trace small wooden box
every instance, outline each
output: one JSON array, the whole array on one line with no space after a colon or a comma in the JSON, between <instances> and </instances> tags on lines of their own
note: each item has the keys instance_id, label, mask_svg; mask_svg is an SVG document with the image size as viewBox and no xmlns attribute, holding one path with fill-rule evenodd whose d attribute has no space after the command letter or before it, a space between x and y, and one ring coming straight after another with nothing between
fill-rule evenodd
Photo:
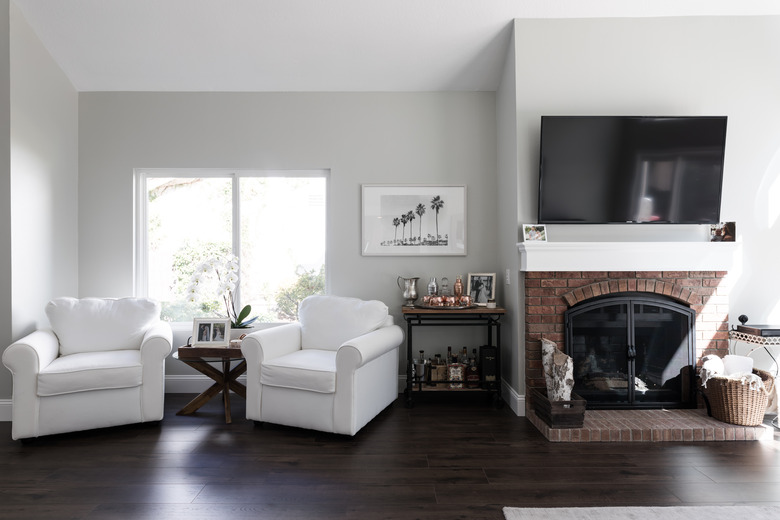
<instances>
[{"instance_id":1,"label":"small wooden box","mask_svg":"<svg viewBox=\"0 0 780 520\"><path fill-rule=\"evenodd\" d=\"M531 388L531 392L533 399L533 405L535 414L552 428L580 428L583 426L586 401L576 394L572 392L572 400L566 401L550 401L547 397L546 389L541 389Z\"/></svg>"}]
</instances>

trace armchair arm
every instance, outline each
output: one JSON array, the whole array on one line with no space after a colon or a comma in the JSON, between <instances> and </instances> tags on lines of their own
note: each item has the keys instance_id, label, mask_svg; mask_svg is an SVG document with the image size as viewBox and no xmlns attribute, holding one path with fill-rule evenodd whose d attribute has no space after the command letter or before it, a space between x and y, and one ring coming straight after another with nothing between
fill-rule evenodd
<instances>
[{"instance_id":1,"label":"armchair arm","mask_svg":"<svg viewBox=\"0 0 780 520\"><path fill-rule=\"evenodd\" d=\"M262 388L260 384L260 367L264 359L272 359L299 350L301 346L301 325L296 322L260 330L247 335L241 342L241 350L247 364L246 381L246 418L252 420L262 420L261 407L261 398Z\"/></svg>"},{"instance_id":2,"label":"armchair arm","mask_svg":"<svg viewBox=\"0 0 780 520\"><path fill-rule=\"evenodd\" d=\"M265 359L272 359L301 349L301 328L300 324L296 322L260 330L247 335L242 341L241 348L249 366L258 365Z\"/></svg>"},{"instance_id":3,"label":"armchair arm","mask_svg":"<svg viewBox=\"0 0 780 520\"><path fill-rule=\"evenodd\" d=\"M2 357L3 363L14 375L21 374L28 374L33 375L39 373L42 368L48 366L59 354L59 345L57 336L50 330L37 330L14 343L5 350Z\"/></svg>"},{"instance_id":4,"label":"armchair arm","mask_svg":"<svg viewBox=\"0 0 780 520\"><path fill-rule=\"evenodd\" d=\"M38 437L38 419L39 399L37 395L38 382L37 377L41 369L49 365L59 354L59 342L55 334L49 330L38 330L19 340L5 349L2 358L3 364L13 373L12 439L18 439Z\"/></svg>"},{"instance_id":5,"label":"armchair arm","mask_svg":"<svg viewBox=\"0 0 780 520\"><path fill-rule=\"evenodd\" d=\"M165 359L172 350L172 331L170 325L163 321L159 321L146 331L140 348L142 368L141 409L143 421L154 421L161 420L164 413L163 408L165 381L165 371L164 367Z\"/></svg>"},{"instance_id":6,"label":"armchair arm","mask_svg":"<svg viewBox=\"0 0 780 520\"><path fill-rule=\"evenodd\" d=\"M337 353L337 369L340 373L343 369L354 370L398 347L403 340L403 331L397 324L378 329L343 343Z\"/></svg>"},{"instance_id":7,"label":"armchair arm","mask_svg":"<svg viewBox=\"0 0 780 520\"><path fill-rule=\"evenodd\" d=\"M142 353L142 358L144 362L156 358L163 359L169 355L172 349L172 331L170 326L167 322L159 321L146 331L140 349Z\"/></svg>"}]
</instances>

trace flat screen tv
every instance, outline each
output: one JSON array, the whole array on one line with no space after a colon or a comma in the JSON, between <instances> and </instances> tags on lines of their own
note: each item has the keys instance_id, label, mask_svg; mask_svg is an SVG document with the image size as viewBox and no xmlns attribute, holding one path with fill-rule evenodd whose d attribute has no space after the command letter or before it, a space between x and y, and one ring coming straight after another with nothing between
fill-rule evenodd
<instances>
[{"instance_id":1,"label":"flat screen tv","mask_svg":"<svg viewBox=\"0 0 780 520\"><path fill-rule=\"evenodd\" d=\"M539 198L538 223L593 224L622 223L712 224L719 223L727 117L638 117L616 116L541 116Z\"/></svg>"}]
</instances>

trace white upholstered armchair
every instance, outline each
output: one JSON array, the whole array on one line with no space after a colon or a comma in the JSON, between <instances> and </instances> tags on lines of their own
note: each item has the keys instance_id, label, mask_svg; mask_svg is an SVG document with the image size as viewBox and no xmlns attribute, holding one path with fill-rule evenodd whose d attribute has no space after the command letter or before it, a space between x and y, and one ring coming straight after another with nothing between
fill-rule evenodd
<instances>
[{"instance_id":1,"label":"white upholstered armchair","mask_svg":"<svg viewBox=\"0 0 780 520\"><path fill-rule=\"evenodd\" d=\"M378 301L365 301L354 298L318 295L307 297L299 305L299 321L252 333L244 338L241 348L247 362L247 398L246 413L247 419L342 434L353 435L398 397L399 346L403 339L402 329L394 324L385 304Z\"/></svg>"},{"instance_id":2,"label":"white upholstered armchair","mask_svg":"<svg viewBox=\"0 0 780 520\"><path fill-rule=\"evenodd\" d=\"M59 298L49 302L45 310L52 329L36 331L9 346L2 355L3 364L13 373L12 437L16 439L134 423L162 420L163 414L164 384L164 361L172 346L171 327L160 319L160 304L148 299Z\"/></svg>"}]
</instances>

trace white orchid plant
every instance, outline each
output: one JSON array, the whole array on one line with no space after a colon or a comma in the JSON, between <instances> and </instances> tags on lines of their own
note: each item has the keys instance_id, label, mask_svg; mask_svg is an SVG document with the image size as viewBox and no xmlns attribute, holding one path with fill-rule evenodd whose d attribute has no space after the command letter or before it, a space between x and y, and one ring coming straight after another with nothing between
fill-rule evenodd
<instances>
[{"instance_id":1,"label":"white orchid plant","mask_svg":"<svg viewBox=\"0 0 780 520\"><path fill-rule=\"evenodd\" d=\"M239 279L239 261L236 256L232 255L224 259L214 257L201 263L196 269L190 280L187 290L187 301L195 303L202 299L204 287L214 284L208 284L206 279L213 273L217 276L217 297L222 299L225 306L227 316L231 321L231 328L248 328L258 317L248 318L251 311L251 305L246 305L238 312L236 311L234 295Z\"/></svg>"}]
</instances>

